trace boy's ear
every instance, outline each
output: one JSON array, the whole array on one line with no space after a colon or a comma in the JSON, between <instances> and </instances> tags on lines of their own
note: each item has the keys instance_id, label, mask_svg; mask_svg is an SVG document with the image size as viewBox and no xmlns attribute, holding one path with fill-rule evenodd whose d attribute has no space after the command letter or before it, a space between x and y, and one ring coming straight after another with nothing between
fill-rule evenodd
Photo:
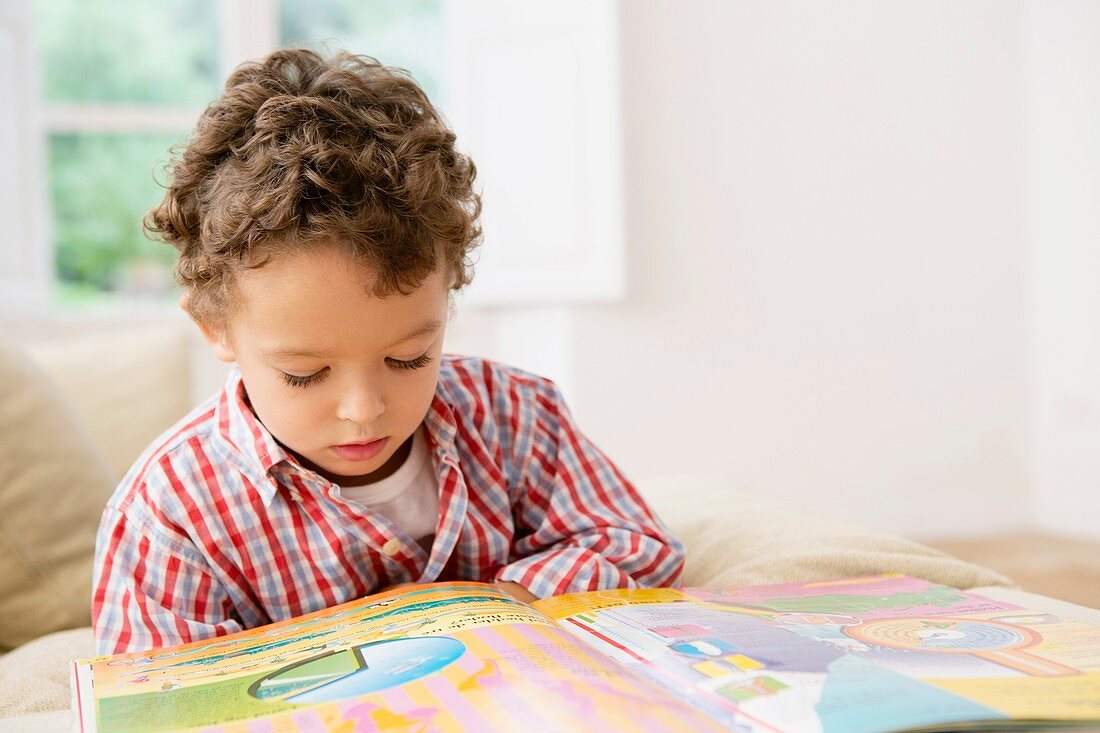
<instances>
[{"instance_id":1,"label":"boy's ear","mask_svg":"<svg viewBox=\"0 0 1100 733\"><path fill-rule=\"evenodd\" d=\"M233 349L226 337L224 328L212 328L202 323L198 323L199 328L209 343L212 351L217 358L222 361L228 363L236 362L237 358Z\"/></svg>"},{"instance_id":2,"label":"boy's ear","mask_svg":"<svg viewBox=\"0 0 1100 733\"><path fill-rule=\"evenodd\" d=\"M225 328L204 323L194 317L187 308L188 295L184 293L179 300L180 306L192 319L210 345L215 357L224 362L230 363L236 361L236 355L228 340Z\"/></svg>"}]
</instances>

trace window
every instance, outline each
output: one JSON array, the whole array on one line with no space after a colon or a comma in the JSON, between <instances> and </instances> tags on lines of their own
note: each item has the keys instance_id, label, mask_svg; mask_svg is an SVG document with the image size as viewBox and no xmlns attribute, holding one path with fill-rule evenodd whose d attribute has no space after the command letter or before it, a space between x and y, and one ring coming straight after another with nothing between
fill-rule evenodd
<instances>
[{"instance_id":1,"label":"window","mask_svg":"<svg viewBox=\"0 0 1100 733\"><path fill-rule=\"evenodd\" d=\"M199 110L219 88L219 48L217 6L210 0L192 0L89 2L78 0L36 0L33 5L33 39L39 56L40 92L44 109L48 226L55 278L54 297L60 305L86 306L114 293L136 298L164 298L172 292L171 249L142 235L141 217L161 196L155 171L167 161L169 146L182 141Z\"/></svg>"},{"instance_id":2,"label":"window","mask_svg":"<svg viewBox=\"0 0 1100 733\"><path fill-rule=\"evenodd\" d=\"M439 6L435 0L367 2L348 0L186 0L89 2L85 0L34 0L33 5L33 41L38 53L46 151L45 158L49 239L53 258L55 305L86 308L118 300L170 300L175 292L170 268L175 253L168 245L146 238L141 228L142 215L161 199L170 147L183 141L203 107L218 94L229 70L241 59L261 56L278 45L342 48L379 57L387 64L407 67L432 96L440 94L439 67L442 44Z\"/></svg>"}]
</instances>

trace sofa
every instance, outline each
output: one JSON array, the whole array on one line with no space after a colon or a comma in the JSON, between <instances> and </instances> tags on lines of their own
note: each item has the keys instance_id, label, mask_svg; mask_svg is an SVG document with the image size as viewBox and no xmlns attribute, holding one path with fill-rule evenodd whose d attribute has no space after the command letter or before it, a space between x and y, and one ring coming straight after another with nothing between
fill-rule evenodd
<instances>
[{"instance_id":1,"label":"sofa","mask_svg":"<svg viewBox=\"0 0 1100 733\"><path fill-rule=\"evenodd\" d=\"M77 335L51 335L56 328L9 329L0 345L0 731L69 730L69 660L94 654L89 615L90 576L95 533L103 505L118 480L147 443L185 413L195 399L195 343L184 323L151 323L102 329L91 335L70 327ZM686 586L781 582L897 571L962 588L1027 597L999 574L910 541L827 517L804 513L787 504L737 486L731 476L683 475L638 480L638 487L687 547Z\"/></svg>"}]
</instances>

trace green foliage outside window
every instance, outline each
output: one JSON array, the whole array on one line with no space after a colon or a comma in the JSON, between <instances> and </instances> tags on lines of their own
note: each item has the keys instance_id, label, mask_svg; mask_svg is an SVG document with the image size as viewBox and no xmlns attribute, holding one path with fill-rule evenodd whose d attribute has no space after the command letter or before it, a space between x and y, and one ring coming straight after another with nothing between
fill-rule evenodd
<instances>
[{"instance_id":1,"label":"green foliage outside window","mask_svg":"<svg viewBox=\"0 0 1100 733\"><path fill-rule=\"evenodd\" d=\"M407 69L433 101L439 105L443 85L439 76L444 65L444 32L439 0L312 0L306 3L299 0L279 0L280 42L283 46L304 45L318 49L343 50L374 57L384 64Z\"/></svg>"},{"instance_id":2,"label":"green foliage outside window","mask_svg":"<svg viewBox=\"0 0 1100 733\"><path fill-rule=\"evenodd\" d=\"M217 12L217 0L35 0L33 11L34 34L40 62L40 86L45 105L160 106L199 110L216 95L220 84ZM188 131L182 128L177 134L54 132L47 137L48 177L52 240L59 299L63 304L80 306L98 300L97 293L124 292L131 296L166 297L173 291L170 269L174 254L169 246L146 239L141 230L141 217L163 194L154 179L154 168L167 159L169 146L181 140Z\"/></svg>"},{"instance_id":3,"label":"green foliage outside window","mask_svg":"<svg viewBox=\"0 0 1100 733\"><path fill-rule=\"evenodd\" d=\"M220 84L217 0L36 0L34 4L34 33L42 68L42 93L47 103L136 103L201 108L217 94Z\"/></svg>"},{"instance_id":4,"label":"green foliage outside window","mask_svg":"<svg viewBox=\"0 0 1100 733\"><path fill-rule=\"evenodd\" d=\"M170 269L175 252L169 245L146 238L141 230L141 220L145 212L159 201L164 192L153 177L164 178L159 170L168 158L168 149L179 138L163 135L54 134L50 137L49 162L53 235L57 273L62 283L84 286L80 290L120 291L147 296L162 295L171 291Z\"/></svg>"}]
</instances>

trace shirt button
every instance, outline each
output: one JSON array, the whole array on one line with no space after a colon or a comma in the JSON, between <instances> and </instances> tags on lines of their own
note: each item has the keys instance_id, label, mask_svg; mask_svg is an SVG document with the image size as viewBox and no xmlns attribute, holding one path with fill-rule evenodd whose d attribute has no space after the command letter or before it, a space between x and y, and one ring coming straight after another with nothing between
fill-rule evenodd
<instances>
[{"instance_id":1,"label":"shirt button","mask_svg":"<svg viewBox=\"0 0 1100 733\"><path fill-rule=\"evenodd\" d=\"M402 542L396 538L392 538L383 545L382 550L385 555L389 557L394 557L402 550Z\"/></svg>"}]
</instances>

